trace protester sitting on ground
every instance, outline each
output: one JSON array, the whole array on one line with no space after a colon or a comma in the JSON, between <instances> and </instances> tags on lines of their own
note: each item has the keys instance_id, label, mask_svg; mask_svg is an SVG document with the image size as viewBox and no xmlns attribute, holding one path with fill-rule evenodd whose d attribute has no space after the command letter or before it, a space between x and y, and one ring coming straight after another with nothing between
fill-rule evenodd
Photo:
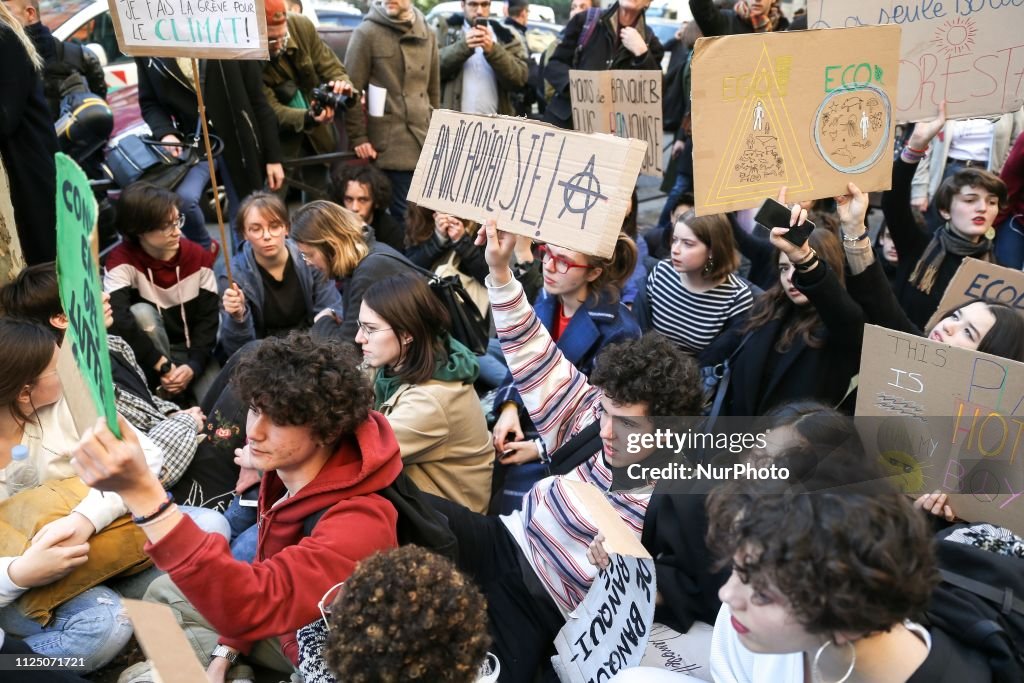
<instances>
[{"instance_id":1,"label":"protester sitting on ground","mask_svg":"<svg viewBox=\"0 0 1024 683\"><path fill-rule=\"evenodd\" d=\"M337 280L343 292L342 305L343 317L326 316L319 319L313 326L314 336L335 338L348 343L354 343L358 324L358 315L363 295L370 285L388 276L414 270L412 264L401 254L364 231L364 224L358 215L336 204L325 201L315 201L302 206L292 217L291 235L307 264L320 271L325 277Z\"/></svg>"},{"instance_id":2,"label":"protester sitting on ground","mask_svg":"<svg viewBox=\"0 0 1024 683\"><path fill-rule=\"evenodd\" d=\"M257 509L262 521L255 563L232 560L227 543L204 533L184 517L144 466L137 439L117 440L103 423L86 432L74 453L74 469L88 485L120 493L133 514L144 518L141 527L150 541L145 547L157 566L169 573L150 584L145 600L171 605L211 681L252 679L252 671L240 666L227 675L240 652L261 666L291 674L297 658L295 630L319 617L317 602L334 583L347 579L360 559L397 545L395 507L376 493L396 480L402 467L398 445L384 417L370 410L372 391L350 347L336 341L312 339L308 333L293 332L286 338L266 338L240 361L232 381L248 409L246 460L264 472ZM303 529L305 519L320 515L310 534Z\"/></svg>"},{"instance_id":3,"label":"protester sitting on ground","mask_svg":"<svg viewBox=\"0 0 1024 683\"><path fill-rule=\"evenodd\" d=\"M615 416L635 424L649 415L691 415L699 411L702 402L696 365L658 334L609 346L598 359L590 384L556 347L530 307L510 269L516 236L498 231L492 220L485 224L488 285L498 335L525 402L550 452L581 437L589 442L597 431L604 446L564 477L548 477L532 487L522 511L500 517L486 517L439 498L430 499L444 513L460 544L457 565L474 579L487 598L489 627L504 681L533 681L568 613L582 601L597 573L586 559L587 544L598 530L580 511L566 481L584 481L608 492L614 469L644 458L615 450ZM638 493L610 492L606 496L626 524L639 536L649 495Z\"/></svg>"},{"instance_id":4,"label":"protester sitting on ground","mask_svg":"<svg viewBox=\"0 0 1024 683\"><path fill-rule=\"evenodd\" d=\"M407 545L395 550L375 554L359 563L332 605L325 607L327 625L330 631L324 657L338 681L357 683L414 680L460 683L476 683L489 646L486 617L486 604L479 590L447 559L414 545Z\"/></svg>"},{"instance_id":5,"label":"protester sitting on ground","mask_svg":"<svg viewBox=\"0 0 1024 683\"><path fill-rule=\"evenodd\" d=\"M796 399L815 399L835 407L848 394L851 377L858 372L864 319L862 311L843 288L844 270L839 238L825 229L815 228L804 245L797 247L783 237L790 227L772 227L771 238L779 271L777 283L758 297L743 329L744 336L731 361L731 377L722 406L722 415L745 416L761 415L773 406ZM806 210L793 205L790 225L800 225L806 218Z\"/></svg>"},{"instance_id":6,"label":"protester sitting on ground","mask_svg":"<svg viewBox=\"0 0 1024 683\"><path fill-rule=\"evenodd\" d=\"M145 372L139 365L132 350L123 339L109 334L107 338L114 390L115 408L136 428L145 433L162 452L161 483L169 489L178 481L196 454L206 415L198 408L182 409L176 404L154 395L147 385ZM5 315L34 320L49 328L55 334L58 344L62 345L69 322L60 302L56 270L53 262L26 267L14 281L0 289L0 310ZM113 320L108 294L102 293L105 325L109 328Z\"/></svg>"},{"instance_id":7,"label":"protester sitting on ground","mask_svg":"<svg viewBox=\"0 0 1024 683\"><path fill-rule=\"evenodd\" d=\"M213 254L191 241L182 239L181 230L184 220L175 193L147 183L136 183L123 192L118 203L116 226L124 239L107 255L104 288L110 295L115 322L109 330L128 342L153 385L156 379L166 395L179 396L189 389L200 402L217 371L212 356L219 324L218 300Z\"/></svg>"},{"instance_id":8,"label":"protester sitting on ground","mask_svg":"<svg viewBox=\"0 0 1024 683\"><path fill-rule=\"evenodd\" d=\"M695 204L692 192L684 192L675 198L672 204L667 203L665 208L669 213L669 223L664 228L659 225L652 227L643 234L643 240L647 243L648 253L647 266L649 271L653 271L656 263L671 256L671 243L674 232L674 227L681 216L692 210Z\"/></svg>"},{"instance_id":9,"label":"protester sitting on ground","mask_svg":"<svg viewBox=\"0 0 1024 683\"><path fill-rule=\"evenodd\" d=\"M932 235L916 226L910 204L910 187L914 172L924 152L945 122L945 102L937 118L931 121L917 123L907 145L893 165L892 189L884 193L882 202L885 219L900 257L899 280L905 284L897 292L898 300L912 322L919 327L923 326L935 311L947 286L966 256L993 262L992 250L993 224L1007 197L1006 186L998 176L977 168L964 168L945 180L937 191L934 202L940 216L947 222Z\"/></svg>"},{"instance_id":10,"label":"protester sitting on ground","mask_svg":"<svg viewBox=\"0 0 1024 683\"><path fill-rule=\"evenodd\" d=\"M485 417L473 387L479 368L476 358L471 351L450 336L450 315L421 276L409 273L391 276L372 285L364 294L358 317L358 331L354 340L362 347L364 364L376 370L374 382L374 408L384 415L393 429L401 451L405 472L420 489L458 503L476 512L486 512L491 492L491 476L494 453Z\"/></svg>"},{"instance_id":11,"label":"protester sitting on ground","mask_svg":"<svg viewBox=\"0 0 1024 683\"><path fill-rule=\"evenodd\" d=\"M864 222L867 206L867 196L851 182L848 187L850 194L839 198L839 210L843 235L843 246L851 272L847 280L847 291L864 310L865 322L920 336L926 336L922 328L913 322L899 305L880 262L876 258L868 240L868 232ZM979 351L1018 361L1024 361L1024 316L1007 304L990 301L976 301L943 313L927 335L929 339L961 348Z\"/></svg>"},{"instance_id":12,"label":"protester sitting on ground","mask_svg":"<svg viewBox=\"0 0 1024 683\"><path fill-rule=\"evenodd\" d=\"M421 267L433 271L448 263L447 271L457 270L464 284L469 277L477 281L483 294L483 281L487 274L487 266L483 257L483 250L473 244L479 227L475 222L465 220L410 203L406 215L406 236L405 253L409 260ZM486 314L482 307L481 312Z\"/></svg>"},{"instance_id":13,"label":"protester sitting on ground","mask_svg":"<svg viewBox=\"0 0 1024 683\"><path fill-rule=\"evenodd\" d=\"M677 220L672 238L670 258L659 262L649 276L643 296L637 300L634 310L642 329L658 331L673 341L684 352L695 356L701 366L712 366L727 359L735 349L741 337L738 331L753 303L754 297L748 284L736 274L740 261L729 220L723 213L699 217L691 210Z\"/></svg>"},{"instance_id":14,"label":"protester sitting on ground","mask_svg":"<svg viewBox=\"0 0 1024 683\"><path fill-rule=\"evenodd\" d=\"M295 243L288 239L289 221L286 206L277 196L266 192L255 192L241 203L236 219L236 230L240 239L244 240L241 251L232 258L233 284L229 286L226 274L219 277L222 300L220 345L228 357L250 341L271 336L282 336L291 330L309 328L318 316L341 314L341 297L333 283L319 271L306 263Z\"/></svg>"},{"instance_id":15,"label":"protester sitting on ground","mask_svg":"<svg viewBox=\"0 0 1024 683\"><path fill-rule=\"evenodd\" d=\"M334 202L359 215L362 220L373 229L376 240L385 244L400 252L405 250L405 233L402 226L387 212L391 201L391 188L390 181L386 175L371 164L342 164L333 171L329 189L330 199Z\"/></svg>"},{"instance_id":16,"label":"protester sitting on ground","mask_svg":"<svg viewBox=\"0 0 1024 683\"><path fill-rule=\"evenodd\" d=\"M593 372L597 358L604 348L611 344L640 337L641 331L633 315L619 300L621 290L636 263L636 245L625 235L620 232L611 258L605 259L549 244L541 247L544 288L534 304L535 315L570 364L586 376ZM498 389L493 405L497 420L493 430L495 448L503 465L519 465L544 459L548 453L541 452L537 443L530 438L535 429L528 417L511 373L506 368L504 380ZM500 345L492 344L491 351L500 350Z\"/></svg>"}]
</instances>

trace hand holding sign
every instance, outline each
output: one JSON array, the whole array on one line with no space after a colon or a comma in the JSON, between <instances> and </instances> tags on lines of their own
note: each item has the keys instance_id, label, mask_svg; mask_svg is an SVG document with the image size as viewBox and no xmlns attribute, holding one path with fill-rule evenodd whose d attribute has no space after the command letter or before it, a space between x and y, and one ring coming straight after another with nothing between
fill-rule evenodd
<instances>
[{"instance_id":1,"label":"hand holding sign","mask_svg":"<svg viewBox=\"0 0 1024 683\"><path fill-rule=\"evenodd\" d=\"M516 243L516 236L497 229L496 221L489 219L478 233L475 242L476 246L485 246L485 259L490 269L490 276L492 283L496 286L501 286L508 283L512 278L511 265Z\"/></svg>"},{"instance_id":2,"label":"hand holding sign","mask_svg":"<svg viewBox=\"0 0 1024 683\"><path fill-rule=\"evenodd\" d=\"M946 122L946 102L942 101L939 106L939 110L938 115L934 119L926 121L922 121L915 124L913 132L908 143L908 147L920 151L926 150L932 140L943 128Z\"/></svg>"}]
</instances>

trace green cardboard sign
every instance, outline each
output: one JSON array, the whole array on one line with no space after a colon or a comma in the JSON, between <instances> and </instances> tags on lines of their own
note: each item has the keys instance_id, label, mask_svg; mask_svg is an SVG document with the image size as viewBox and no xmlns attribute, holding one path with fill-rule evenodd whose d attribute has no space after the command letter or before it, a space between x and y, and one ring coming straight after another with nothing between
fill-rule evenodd
<instances>
[{"instance_id":1,"label":"green cardboard sign","mask_svg":"<svg viewBox=\"0 0 1024 683\"><path fill-rule=\"evenodd\" d=\"M101 281L97 262L93 255L92 240L97 218L97 206L86 176L74 161L62 153L57 153L55 158L57 175L57 268L60 297L69 322L65 340L71 342L73 354L85 380L99 413L104 416L111 431L119 437L107 337L103 313Z\"/></svg>"}]
</instances>

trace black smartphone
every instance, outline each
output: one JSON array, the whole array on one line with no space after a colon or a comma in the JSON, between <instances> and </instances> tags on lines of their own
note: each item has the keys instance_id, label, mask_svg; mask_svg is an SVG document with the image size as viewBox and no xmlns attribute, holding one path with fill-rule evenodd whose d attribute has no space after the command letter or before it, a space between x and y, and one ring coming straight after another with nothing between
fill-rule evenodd
<instances>
[{"instance_id":1,"label":"black smartphone","mask_svg":"<svg viewBox=\"0 0 1024 683\"><path fill-rule=\"evenodd\" d=\"M475 17L473 23L473 28L485 28L487 25L488 19L484 17Z\"/></svg>"},{"instance_id":2,"label":"black smartphone","mask_svg":"<svg viewBox=\"0 0 1024 683\"><path fill-rule=\"evenodd\" d=\"M789 225L791 217L791 209L771 198L766 198L754 218L755 222L769 230L775 227L785 227ZM783 237L796 246L802 246L807 240L810 234L816 226L812 221L806 220L802 224L792 227Z\"/></svg>"}]
</instances>

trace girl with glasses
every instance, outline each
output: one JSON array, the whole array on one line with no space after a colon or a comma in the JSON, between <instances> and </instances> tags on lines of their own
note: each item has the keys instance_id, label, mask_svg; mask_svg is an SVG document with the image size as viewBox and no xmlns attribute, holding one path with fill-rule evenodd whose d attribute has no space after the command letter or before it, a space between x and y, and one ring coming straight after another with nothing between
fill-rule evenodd
<instances>
[{"instance_id":1,"label":"girl with glasses","mask_svg":"<svg viewBox=\"0 0 1024 683\"><path fill-rule=\"evenodd\" d=\"M148 183L136 183L123 192L118 204L116 227L124 239L107 256L104 288L110 295L114 318L110 333L126 339L152 385L161 387L168 396L178 399L189 392L200 402L215 377L217 365L212 356L217 337L219 321L217 282L213 270L215 255L181 235L184 223L179 198L172 192Z\"/></svg>"},{"instance_id":2,"label":"girl with glasses","mask_svg":"<svg viewBox=\"0 0 1024 683\"><path fill-rule=\"evenodd\" d=\"M360 306L355 341L361 345L365 364L376 371L374 383L374 408L386 416L399 443L406 473L420 489L458 503L476 512L485 513L490 498L493 451L485 417L474 388L479 369L476 355L449 335L450 320L446 310L419 274L401 274L386 278L367 289Z\"/></svg>"},{"instance_id":3,"label":"girl with glasses","mask_svg":"<svg viewBox=\"0 0 1024 683\"><path fill-rule=\"evenodd\" d=\"M341 313L341 296L331 280L305 262L297 245L289 239L289 219L285 205L276 195L261 191L252 194L242 202L235 223L237 234L243 240L242 249L232 258L232 272L235 282L230 287L224 274L218 279L221 292L221 346L228 357L248 342L270 336L281 336L294 329L306 329L312 325L317 316Z\"/></svg>"}]
</instances>

